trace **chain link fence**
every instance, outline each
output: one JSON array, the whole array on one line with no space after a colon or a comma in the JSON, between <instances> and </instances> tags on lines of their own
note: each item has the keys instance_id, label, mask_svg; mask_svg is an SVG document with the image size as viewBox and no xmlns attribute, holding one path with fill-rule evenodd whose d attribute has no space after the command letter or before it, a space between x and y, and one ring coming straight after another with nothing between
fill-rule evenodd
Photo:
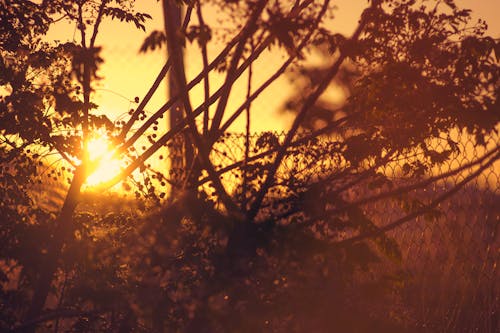
<instances>
[{"instance_id":1,"label":"chain link fence","mask_svg":"<svg viewBox=\"0 0 500 333\"><path fill-rule=\"evenodd\" d=\"M424 214L411 219L389 232L389 236L396 240L400 248L402 259L398 265L391 265L372 273L380 278L390 271L401 277L401 281L393 291L408 313L408 317L423 331L477 331L494 332L499 324L500 291L496 282L500 280L498 265L500 250L500 161L497 160L459 190L450 198L438 204L431 214ZM331 174L341 174L349 165L339 152L338 137L325 137L311 141L303 141L299 151L287 155L277 176L277 182L290 176L315 181ZM258 135L228 134L215 145L212 157L225 182L231 188L243 185L244 179L241 170L243 158L247 152L251 159L265 149L275 147L284 140L285 134L268 132ZM428 204L435 198L451 190L475 171L478 167L470 167L427 185L403 193L405 200L389 198L363 204L363 213L380 228L411 214L409 203ZM454 146L447 159L428 170L428 176L438 176L467 165L498 145L499 139L497 134L488 137L484 145L478 145L473 137L464 133L455 132L439 140L433 140L427 143L427 148L441 153ZM424 158L420 148L409 151L377 169L398 187L420 181L408 175L408 165ZM369 189L370 179L345 190L352 201L374 194ZM272 161L274 154L260 155L259 160L265 165L266 161Z\"/></svg>"},{"instance_id":2,"label":"chain link fence","mask_svg":"<svg viewBox=\"0 0 500 333\"><path fill-rule=\"evenodd\" d=\"M500 252L500 162L498 159L451 197L440 203L432 213L418 216L391 230L387 234L398 243L402 261L396 263L383 259L381 266L374 266L373 271L362 273L358 278L363 281L370 280L390 279L392 299L382 304L388 304L388 308L372 310L402 313L400 309L390 308L399 306L407 312L404 322L412 322L424 332L494 332L499 326L499 311L500 298L498 261ZM249 161L260 163L263 170L274 160L276 147L284 141L285 133L266 132L248 136L235 133L226 134L213 147L211 158L230 192L241 189L245 181L243 171L245 154L249 155ZM341 152L338 137L323 137L311 140L304 136L296 140L298 144L291 148L277 174L277 183L283 183L292 176L307 182L315 182L334 174L340 175L350 167ZM451 190L475 171L477 167L470 167L424 186L406 191L403 199L391 197L375 201L367 201L362 207L364 214L380 228L411 214L409 203L427 204L437 197ZM496 147L499 141L498 134L489 137L484 145L477 145L473 137L454 132L451 136L429 142L427 146L437 151L444 151L449 148L449 139L456 143L456 149L441 163L429 170L428 175L436 176L464 166ZM405 153L375 169L389 179L397 187L425 180L426 176L409 177L405 165L424 158L422 152L417 149ZM369 188L372 179L366 179L356 185L345 189L350 202L381 193ZM170 170L168 177L177 180L186 174L186 170ZM279 196L279 191L269 194Z\"/></svg>"}]
</instances>

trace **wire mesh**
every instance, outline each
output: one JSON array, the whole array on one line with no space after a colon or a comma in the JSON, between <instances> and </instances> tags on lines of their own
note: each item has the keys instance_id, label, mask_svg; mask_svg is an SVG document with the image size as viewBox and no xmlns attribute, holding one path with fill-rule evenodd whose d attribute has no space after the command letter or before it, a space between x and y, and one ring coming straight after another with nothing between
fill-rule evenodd
<instances>
[{"instance_id":1,"label":"wire mesh","mask_svg":"<svg viewBox=\"0 0 500 333\"><path fill-rule=\"evenodd\" d=\"M498 261L500 250L500 161L496 160L450 198L440 203L435 211L414 218L386 233L397 242L402 256L400 264L388 268L404 277L396 293L399 300L390 304L404 304L405 311L415 312L408 315L422 331L491 331L497 325L500 300ZM222 175L225 184L231 184L230 188L242 187L245 181L241 171L246 148L250 153L248 158L257 157L265 171L275 156L274 148L283 142L286 133L267 132L246 137L242 134L227 134L216 145L212 154L212 159ZM307 181L316 181L330 174L342 175L349 166L339 149L339 137L324 137L301 142L300 149L292 148L283 161L276 177L277 184L291 177L299 177ZM391 198L365 203L362 208L365 215L380 228L407 215L411 210L408 205L414 202L426 204L455 187L474 172L478 167L469 167L422 187L412 189L404 193L405 200ZM478 145L473 136L455 131L446 136L426 142L426 149L442 152L453 147L446 159L427 170L427 177L442 175L465 166L491 150L496 149L499 141L498 134L489 135L484 145ZM399 187L426 179L425 174L409 175L407 165L426 158L421 147L402 153L388 163L375 169ZM370 184L374 178L370 178L346 190L351 201L371 195ZM382 269L373 275L383 277L388 272ZM272 150L268 155L258 155L263 150Z\"/></svg>"}]
</instances>

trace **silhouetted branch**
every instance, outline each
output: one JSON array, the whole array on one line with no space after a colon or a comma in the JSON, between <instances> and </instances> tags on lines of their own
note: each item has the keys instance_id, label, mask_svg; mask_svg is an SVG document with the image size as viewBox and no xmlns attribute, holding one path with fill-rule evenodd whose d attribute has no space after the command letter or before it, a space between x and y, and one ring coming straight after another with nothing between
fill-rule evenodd
<instances>
[{"instance_id":1,"label":"silhouetted branch","mask_svg":"<svg viewBox=\"0 0 500 333\"><path fill-rule=\"evenodd\" d=\"M117 137L118 140L125 140L127 134L130 130L133 125L139 118L145 107L165 77L169 70L171 66L171 59L169 58L164 65L160 71L152 85L138 106L122 129L121 133Z\"/></svg>"},{"instance_id":2,"label":"silhouetted branch","mask_svg":"<svg viewBox=\"0 0 500 333\"><path fill-rule=\"evenodd\" d=\"M456 193L468 183L474 179L500 158L500 153L497 153L475 171L456 184L452 189L439 196L430 203L424 207L415 211L414 212L384 226L380 227L373 231L367 232L351 238L334 243L337 246L348 246L357 242L363 241L363 240L376 237L386 232L394 229L413 219L426 213L437 207L441 203L449 198Z\"/></svg>"},{"instance_id":3,"label":"silhouetted branch","mask_svg":"<svg viewBox=\"0 0 500 333\"><path fill-rule=\"evenodd\" d=\"M324 2L322 7L318 14L314 23L306 35L301 41L297 47L296 52L292 53L284 63L258 88L255 91L250 97L247 97L240 107L235 111L233 113L218 131L217 135L213 134L217 137L228 130L228 129L241 114L245 110L246 110L253 100L254 100L277 79L283 75L288 68L298 56L304 47L306 47L311 37L324 15L328 7L329 0ZM266 47L272 40L269 36L260 48ZM297 13L295 12L300 9L292 10L289 15ZM260 54L260 52L255 52L251 55L255 53Z\"/></svg>"},{"instance_id":4,"label":"silhouetted branch","mask_svg":"<svg viewBox=\"0 0 500 333\"><path fill-rule=\"evenodd\" d=\"M324 78L315 90L307 99L295 119L290 130L288 131L284 141L279 150L272 166L270 169L262 186L259 190L253 203L246 217L251 221L256 216L264 198L272 184L276 173L282 161L285 156L287 147L289 146L301 124L308 112L327 88L332 80L336 75L341 65L348 55L344 52L341 52L338 58L328 71ZM356 30L351 37L351 41L355 41L358 39L362 32L366 23L366 20L363 15L362 18Z\"/></svg>"},{"instance_id":5,"label":"silhouetted branch","mask_svg":"<svg viewBox=\"0 0 500 333\"><path fill-rule=\"evenodd\" d=\"M218 137L217 133L224 114L226 110L227 104L231 90L231 88L236 81L237 76L236 73L239 61L244 51L247 40L258 28L257 22L267 3L267 0L260 0L255 6L252 13L249 17L242 31L242 33L230 62L229 67L227 71L226 78L222 86L222 92L214 115L212 120L210 132L216 135L212 137L212 142L215 142Z\"/></svg>"},{"instance_id":6,"label":"silhouetted branch","mask_svg":"<svg viewBox=\"0 0 500 333\"><path fill-rule=\"evenodd\" d=\"M425 187L438 181L449 177L457 174L478 164L479 164L495 155L498 159L500 147L496 147L482 156L468 163L464 164L457 168L441 174L431 177L419 182L405 186L400 187L392 191L385 192L369 197L368 197L349 203L348 207L351 206L357 206L371 202L379 201L379 200L391 197L405 193L414 190ZM495 161L495 156L492 161L490 164Z\"/></svg>"},{"instance_id":7,"label":"silhouetted branch","mask_svg":"<svg viewBox=\"0 0 500 333\"><path fill-rule=\"evenodd\" d=\"M208 103L210 95L209 73L208 69L209 65L208 59L207 42L208 41L204 40L200 42L201 54L202 52L204 83L204 101L205 109L203 115L203 128L202 132L205 136L208 132L209 120L209 105ZM206 33L205 31L207 27L204 21L200 0L197 0L197 14L198 20L200 24L201 29Z\"/></svg>"}]
</instances>

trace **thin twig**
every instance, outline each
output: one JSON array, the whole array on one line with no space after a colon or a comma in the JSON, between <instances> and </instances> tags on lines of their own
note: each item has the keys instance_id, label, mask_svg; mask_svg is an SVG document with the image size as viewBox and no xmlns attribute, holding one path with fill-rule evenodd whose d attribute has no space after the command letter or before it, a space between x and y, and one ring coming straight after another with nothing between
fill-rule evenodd
<instances>
[{"instance_id":1,"label":"thin twig","mask_svg":"<svg viewBox=\"0 0 500 333\"><path fill-rule=\"evenodd\" d=\"M228 68L225 80L222 86L223 90L214 115L210 129L210 132L215 134L212 140L218 137L218 130L226 109L232 87L236 81L236 72L238 68L238 64L244 52L247 40L258 28L258 19L261 15L267 3L265 0L260 0L255 6L255 8L249 17L245 26L242 31L242 34L240 38L230 62L229 68Z\"/></svg>"},{"instance_id":2,"label":"thin twig","mask_svg":"<svg viewBox=\"0 0 500 333\"><path fill-rule=\"evenodd\" d=\"M262 186L258 192L254 201L247 215L248 220L252 220L257 214L264 198L266 195L274 180L277 171L286 153L287 148L292 141L296 133L309 111L313 106L329 85L338 72L341 65L348 55L342 52L341 53L336 61L330 68L324 78L316 89L305 102L295 119L290 130L289 130L281 147L278 151L274 163L270 169ZM362 14L362 18L356 30L350 39L352 41L356 41L361 34L367 21Z\"/></svg>"},{"instance_id":3,"label":"thin twig","mask_svg":"<svg viewBox=\"0 0 500 333\"><path fill-rule=\"evenodd\" d=\"M208 102L210 95L209 75L208 66L209 66L208 61L207 41L205 40L202 42L200 42L203 64L204 82L204 99L205 109L203 115L203 133L205 136L208 132L209 120L209 107ZM203 18L201 4L199 0L197 2L197 12L198 20L200 24L201 30L205 32L207 28Z\"/></svg>"},{"instance_id":4,"label":"thin twig","mask_svg":"<svg viewBox=\"0 0 500 333\"><path fill-rule=\"evenodd\" d=\"M127 134L130 130L133 125L139 118L140 114L144 111L144 109L161 83L168 72L171 66L171 60L169 57L157 76L153 84L148 91L138 106L122 129L121 133L118 136L119 141L124 140Z\"/></svg>"},{"instance_id":5,"label":"thin twig","mask_svg":"<svg viewBox=\"0 0 500 333\"><path fill-rule=\"evenodd\" d=\"M354 237L334 243L335 246L347 246L357 242L363 241L363 240L376 237L386 232L394 229L411 220L428 212L437 207L441 203L456 193L468 183L474 179L479 175L487 168L500 158L500 153L497 153L484 164L475 171L458 183L455 187L441 195L430 203L424 207L393 222L381 227L376 230L364 233Z\"/></svg>"},{"instance_id":6,"label":"thin twig","mask_svg":"<svg viewBox=\"0 0 500 333\"><path fill-rule=\"evenodd\" d=\"M244 158L243 169L242 192L243 196L241 205L241 209L244 210L246 209L247 199L246 195L248 186L247 181L248 175L246 166L247 166L249 156L250 152L250 142L251 120L251 103L248 103L246 110L246 117L245 140L245 145ZM247 93L246 100L249 100L251 94L252 88L252 80L253 68L252 64L250 64L248 72ZM252 40L251 43L252 53L254 50L254 45Z\"/></svg>"}]
</instances>

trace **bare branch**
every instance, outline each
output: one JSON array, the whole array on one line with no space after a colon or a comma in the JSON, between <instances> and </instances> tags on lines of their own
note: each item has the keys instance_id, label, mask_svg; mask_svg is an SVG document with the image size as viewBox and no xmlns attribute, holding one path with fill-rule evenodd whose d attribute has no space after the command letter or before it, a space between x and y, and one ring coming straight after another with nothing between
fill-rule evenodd
<instances>
[{"instance_id":1,"label":"bare branch","mask_svg":"<svg viewBox=\"0 0 500 333\"><path fill-rule=\"evenodd\" d=\"M234 202L225 189L225 188L215 171L209 157L209 151L201 137L196 125L188 91L185 74L180 51L176 49L179 45L175 39L175 34L167 33L167 42L172 59L174 68L172 73L179 89L184 107L185 116L188 126L187 128L195 146L198 150L198 154L201 165L208 173L215 188L221 200L229 212L237 216L241 215L239 212L239 208ZM168 6L170 1L165 1L163 6ZM172 32L173 27L168 25L168 29Z\"/></svg>"},{"instance_id":2,"label":"bare branch","mask_svg":"<svg viewBox=\"0 0 500 333\"><path fill-rule=\"evenodd\" d=\"M267 3L265 0L260 0L256 5L252 13L249 17L245 26L242 31L242 34L237 45L229 66L223 87L222 93L213 118L210 130L211 133L216 133L222 120L227 104L232 87L236 80L236 71L238 67L238 64L243 53L247 40L258 27L257 22ZM211 139L217 138L217 134Z\"/></svg>"},{"instance_id":3,"label":"bare branch","mask_svg":"<svg viewBox=\"0 0 500 333\"><path fill-rule=\"evenodd\" d=\"M268 173L263 185L257 194L255 199L248 213L248 219L251 220L255 217L268 190L272 184L276 173L285 155L287 147L289 146L301 124L308 112L314 105L323 92L324 92L332 80L336 75L342 63L343 63L347 56L343 51L335 63L331 67L322 81L316 89L305 102L295 119L290 130L289 130L280 150L278 152L274 163ZM356 30L350 39L354 41L358 39L362 32L366 23L367 23L362 14L362 18Z\"/></svg>"},{"instance_id":4,"label":"bare branch","mask_svg":"<svg viewBox=\"0 0 500 333\"><path fill-rule=\"evenodd\" d=\"M137 141L152 124L171 108L172 105L179 99L180 95L176 95L171 97L169 101L168 101L161 107L142 124L140 128L136 130L132 136L120 147L120 151L124 151ZM226 45L226 46L213 61L212 61L207 70L210 71L214 69L221 61L223 61L232 48L236 43L238 39L238 35ZM187 85L187 89L190 90L194 87L203 79L205 71L199 74L191 81ZM217 93L213 95L217 97L210 100L210 105L215 102L219 95L218 96ZM219 89L219 94L220 94L221 89Z\"/></svg>"},{"instance_id":5,"label":"bare branch","mask_svg":"<svg viewBox=\"0 0 500 333\"><path fill-rule=\"evenodd\" d=\"M140 114L143 112L145 107L150 100L168 72L171 66L171 62L170 58L169 58L158 74L154 82L138 106L122 129L121 133L118 135L117 139L121 141L124 140L127 134L137 119L139 119Z\"/></svg>"},{"instance_id":6,"label":"bare branch","mask_svg":"<svg viewBox=\"0 0 500 333\"><path fill-rule=\"evenodd\" d=\"M420 182L401 187L394 190L385 192L369 197L368 197L349 203L348 207L353 206L357 206L371 202L379 201L379 200L395 196L401 194L406 193L410 191L425 187L440 180L450 177L483 162L488 159L492 156L498 156L500 151L500 147L496 147L479 158L475 159L468 163L464 164L457 168L433 177L430 177ZM345 205L342 209L346 208Z\"/></svg>"},{"instance_id":7,"label":"bare branch","mask_svg":"<svg viewBox=\"0 0 500 333\"><path fill-rule=\"evenodd\" d=\"M105 7L108 4L109 0L101 0L101 4L99 5L98 14L95 23L94 22L93 32L90 40L89 47L91 49L94 47L100 24L102 21L102 19Z\"/></svg>"},{"instance_id":8,"label":"bare branch","mask_svg":"<svg viewBox=\"0 0 500 333\"><path fill-rule=\"evenodd\" d=\"M206 41L200 44L202 55L203 64L204 86L204 101L205 109L203 115L203 130L202 132L205 136L208 132L209 120L209 106L208 102L210 95L209 75L208 66L209 66L208 61L208 55ZM206 30L206 25L203 17L201 5L199 0L197 2L197 15L202 31Z\"/></svg>"},{"instance_id":9,"label":"bare branch","mask_svg":"<svg viewBox=\"0 0 500 333\"><path fill-rule=\"evenodd\" d=\"M393 222L384 226L380 227L376 230L360 234L360 235L341 241L335 243L334 246L347 246L367 239L376 237L386 232L394 229L415 218L424 214L437 207L442 202L446 200L456 193L468 183L478 176L500 158L500 154L496 149L497 153L494 155L475 171L454 186L451 190L447 191L435 199L430 203L424 207Z\"/></svg>"},{"instance_id":10,"label":"bare branch","mask_svg":"<svg viewBox=\"0 0 500 333\"><path fill-rule=\"evenodd\" d=\"M230 126L241 114L250 104L254 100L277 79L283 75L286 70L293 62L297 57L301 50L306 46L315 30L318 25L323 17L329 4L329 0L324 2L323 6L316 19L315 24L311 28L308 33L297 47L297 52L295 52L291 55L288 58L273 75L266 80L251 96L252 97L247 97L246 101L233 113L223 125L215 136L216 137L220 136L220 134L225 132ZM272 41L271 37L268 37L261 47L266 46ZM290 12L296 14L297 9L294 9ZM256 53L260 55L260 52ZM248 58L252 60L252 57Z\"/></svg>"}]
</instances>

